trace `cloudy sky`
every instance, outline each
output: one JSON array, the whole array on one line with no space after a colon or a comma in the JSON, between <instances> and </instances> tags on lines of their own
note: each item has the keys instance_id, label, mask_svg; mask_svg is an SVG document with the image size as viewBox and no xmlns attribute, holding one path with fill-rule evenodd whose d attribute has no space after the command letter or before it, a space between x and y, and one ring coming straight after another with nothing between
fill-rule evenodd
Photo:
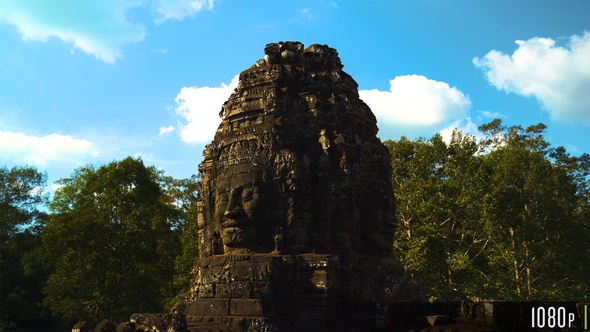
<instances>
[{"instance_id":1,"label":"cloudy sky","mask_svg":"<svg viewBox=\"0 0 590 332\"><path fill-rule=\"evenodd\" d=\"M0 165L31 165L48 172L50 182L69 175L77 168L89 163L103 164L130 156L141 156L146 163L161 168L178 179L196 173L204 145L211 140L219 121L218 110L237 84L237 74L263 57L266 43L293 40L306 44L326 44L337 49L347 72L359 83L360 96L376 113L382 139L429 137L458 127L475 135L477 126L500 116L506 124L526 126L543 122L548 126L547 139L554 145L562 145L575 155L590 150L590 0L528 1L385 0L381 1L300 0L294 1L194 0L0 0Z\"/></svg>"}]
</instances>

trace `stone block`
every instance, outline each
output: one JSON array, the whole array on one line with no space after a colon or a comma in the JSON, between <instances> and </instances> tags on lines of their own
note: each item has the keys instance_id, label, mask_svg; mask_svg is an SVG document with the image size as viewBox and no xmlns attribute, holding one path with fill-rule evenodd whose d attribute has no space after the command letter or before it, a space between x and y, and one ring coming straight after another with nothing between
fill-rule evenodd
<instances>
[{"instance_id":1,"label":"stone block","mask_svg":"<svg viewBox=\"0 0 590 332\"><path fill-rule=\"evenodd\" d=\"M259 299L230 299L230 316L239 316L262 317L270 317L272 312L272 308L268 307L268 303L265 308L263 300Z\"/></svg>"},{"instance_id":2,"label":"stone block","mask_svg":"<svg viewBox=\"0 0 590 332\"><path fill-rule=\"evenodd\" d=\"M203 268L199 271L198 278L197 282L199 283L206 284L224 282L230 279L227 274L229 272L222 267L218 266L216 267L211 267Z\"/></svg>"},{"instance_id":3,"label":"stone block","mask_svg":"<svg viewBox=\"0 0 590 332\"><path fill-rule=\"evenodd\" d=\"M249 281L235 281L225 284L220 284L216 285L216 298L251 298L253 289L252 283Z\"/></svg>"},{"instance_id":4,"label":"stone block","mask_svg":"<svg viewBox=\"0 0 590 332\"><path fill-rule=\"evenodd\" d=\"M254 281L253 288L252 298L266 298L273 295L276 291L271 281ZM281 289L280 287L279 292Z\"/></svg>"},{"instance_id":5,"label":"stone block","mask_svg":"<svg viewBox=\"0 0 590 332\"><path fill-rule=\"evenodd\" d=\"M266 262L262 263L257 263L254 267L254 275L253 277L255 281L264 281L268 282L271 278L272 270L273 272L273 267L271 263L269 262Z\"/></svg>"},{"instance_id":6,"label":"stone block","mask_svg":"<svg viewBox=\"0 0 590 332\"><path fill-rule=\"evenodd\" d=\"M333 263L335 259L334 255L310 254L299 255L300 259L298 263L298 267L302 269L328 269L333 267Z\"/></svg>"},{"instance_id":7,"label":"stone block","mask_svg":"<svg viewBox=\"0 0 590 332\"><path fill-rule=\"evenodd\" d=\"M136 331L136 327L135 323L129 322L123 322L118 325L116 329L117 332L134 332Z\"/></svg>"},{"instance_id":8,"label":"stone block","mask_svg":"<svg viewBox=\"0 0 590 332\"><path fill-rule=\"evenodd\" d=\"M197 287L198 297L203 298L211 298L215 297L216 291L216 285L213 283L209 283L205 284L202 284Z\"/></svg>"},{"instance_id":9,"label":"stone block","mask_svg":"<svg viewBox=\"0 0 590 332\"><path fill-rule=\"evenodd\" d=\"M254 281L269 281L271 278L271 276L276 276L280 268L283 264L281 257L269 256L255 257L254 268Z\"/></svg>"},{"instance_id":10,"label":"stone block","mask_svg":"<svg viewBox=\"0 0 590 332\"><path fill-rule=\"evenodd\" d=\"M320 290L324 290L328 288L329 286L330 280L330 275L324 270L317 270L319 271L314 271L313 275L311 277L311 283L316 286L316 288Z\"/></svg>"},{"instance_id":11,"label":"stone block","mask_svg":"<svg viewBox=\"0 0 590 332\"><path fill-rule=\"evenodd\" d=\"M253 280L253 267L251 262L241 262L236 262L232 269L227 272L227 278L231 281L249 281ZM243 263L239 265L238 263ZM244 263L249 263L247 264L242 264Z\"/></svg>"},{"instance_id":12,"label":"stone block","mask_svg":"<svg viewBox=\"0 0 590 332\"><path fill-rule=\"evenodd\" d=\"M279 328L278 324L271 319L263 317L226 316L187 316L188 327L188 331L209 332L268 332L291 331L291 329Z\"/></svg>"},{"instance_id":13,"label":"stone block","mask_svg":"<svg viewBox=\"0 0 590 332\"><path fill-rule=\"evenodd\" d=\"M185 310L185 316L225 316L229 315L229 299L200 299L194 302L187 306Z\"/></svg>"},{"instance_id":14,"label":"stone block","mask_svg":"<svg viewBox=\"0 0 590 332\"><path fill-rule=\"evenodd\" d=\"M130 322L135 324L137 330L145 331L164 332L186 332L187 326L186 316L183 314L176 314L162 313L158 314L152 313L135 313L131 315Z\"/></svg>"},{"instance_id":15,"label":"stone block","mask_svg":"<svg viewBox=\"0 0 590 332\"><path fill-rule=\"evenodd\" d=\"M334 287L337 283L335 280L337 279L338 275L334 272L323 270L308 270L304 271L300 271L298 283L298 293L306 297L320 295L320 297L324 297L328 295L328 291L335 291Z\"/></svg>"}]
</instances>

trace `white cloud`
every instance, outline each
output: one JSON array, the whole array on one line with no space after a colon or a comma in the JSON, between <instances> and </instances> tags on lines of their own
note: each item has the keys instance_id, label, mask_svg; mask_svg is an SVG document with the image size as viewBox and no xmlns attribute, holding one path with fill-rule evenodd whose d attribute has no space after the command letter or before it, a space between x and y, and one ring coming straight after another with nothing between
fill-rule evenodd
<instances>
[{"instance_id":1,"label":"white cloud","mask_svg":"<svg viewBox=\"0 0 590 332\"><path fill-rule=\"evenodd\" d=\"M212 9L214 0L95 0L78 1L62 0L40 1L3 0L0 12L0 21L5 21L17 27L24 41L45 41L51 37L55 37L105 62L112 63L122 56L121 48L127 44L140 42L145 38L146 28L142 23L130 20L127 14L131 9L148 6L152 9L157 17L154 19L158 24L168 19L182 19L204 9Z\"/></svg>"},{"instance_id":2,"label":"white cloud","mask_svg":"<svg viewBox=\"0 0 590 332\"><path fill-rule=\"evenodd\" d=\"M487 119L504 118L506 116L498 112L496 112L485 110L481 110L476 112L480 115L482 115L480 116Z\"/></svg>"},{"instance_id":3,"label":"white cloud","mask_svg":"<svg viewBox=\"0 0 590 332\"><path fill-rule=\"evenodd\" d=\"M311 11L311 9L306 7L300 10L299 9L299 13L305 17L306 19L311 20L315 17L314 16Z\"/></svg>"},{"instance_id":4,"label":"white cloud","mask_svg":"<svg viewBox=\"0 0 590 332\"><path fill-rule=\"evenodd\" d=\"M47 190L52 194L56 192L56 191L62 187L64 186L60 184L53 183L53 184L48 185Z\"/></svg>"},{"instance_id":5,"label":"white cloud","mask_svg":"<svg viewBox=\"0 0 590 332\"><path fill-rule=\"evenodd\" d=\"M98 152L92 142L82 139L77 139L67 135L52 134L40 137L34 136L28 136L22 133L12 132L0 131L0 156L22 162L43 166L50 162L68 162L77 164L82 163L87 156L97 156Z\"/></svg>"},{"instance_id":6,"label":"white cloud","mask_svg":"<svg viewBox=\"0 0 590 332\"><path fill-rule=\"evenodd\" d=\"M212 10L214 5L214 0L154 0L153 5L154 9L158 16L155 20L156 24L160 24L165 21L170 19L177 20L181 20L187 17L193 16L198 12L204 10Z\"/></svg>"},{"instance_id":7,"label":"white cloud","mask_svg":"<svg viewBox=\"0 0 590 332\"><path fill-rule=\"evenodd\" d=\"M162 136L166 134L174 131L175 129L175 127L171 125L170 126L164 127L160 127L159 132L159 136Z\"/></svg>"},{"instance_id":8,"label":"white cloud","mask_svg":"<svg viewBox=\"0 0 590 332\"><path fill-rule=\"evenodd\" d=\"M364 90L359 91L360 96L369 106L375 114L380 123L409 126L433 126L442 124L465 114L471 107L471 102L466 95L455 87L450 87L447 83L431 80L421 75L409 75L405 76L398 76L390 81L390 91Z\"/></svg>"},{"instance_id":9,"label":"white cloud","mask_svg":"<svg viewBox=\"0 0 590 332\"><path fill-rule=\"evenodd\" d=\"M155 50L154 49L154 53L161 54L168 54L169 52L169 50L164 48L159 48Z\"/></svg>"},{"instance_id":10,"label":"white cloud","mask_svg":"<svg viewBox=\"0 0 590 332\"><path fill-rule=\"evenodd\" d=\"M17 26L24 41L45 41L50 37L56 37L106 62L112 63L116 59L121 57L121 46L143 40L145 33L145 27L139 23L129 21L126 16L126 12L130 9L138 6L142 3L134 0L80 1L59 0L34 2L15 0L7 0L2 3L3 9L0 13L0 19Z\"/></svg>"},{"instance_id":11,"label":"white cloud","mask_svg":"<svg viewBox=\"0 0 590 332\"><path fill-rule=\"evenodd\" d=\"M511 55L507 55L499 51L493 50L489 52L482 58L473 58L473 64L484 71L487 81L498 89L524 96L534 96L550 114L554 120L563 122L582 121L590 123L590 67L590 32L585 32L582 36L574 35L570 37L567 47L558 46L553 39L536 37L525 41L517 40L518 49Z\"/></svg>"},{"instance_id":12,"label":"white cloud","mask_svg":"<svg viewBox=\"0 0 590 332\"><path fill-rule=\"evenodd\" d=\"M177 107L175 111L178 116L182 118L183 123L179 123L181 138L184 142L191 143L197 142L202 143L206 143L212 139L218 126L221 121L219 113L224 102L226 101L237 86L240 77L236 75L229 85L223 83L218 87L183 87L180 91L176 98Z\"/></svg>"},{"instance_id":13,"label":"white cloud","mask_svg":"<svg viewBox=\"0 0 590 332\"><path fill-rule=\"evenodd\" d=\"M133 157L136 158L140 158L145 162L149 164L153 164L154 163L156 159L154 154L152 153L140 151L136 151L138 152L133 153Z\"/></svg>"},{"instance_id":14,"label":"white cloud","mask_svg":"<svg viewBox=\"0 0 590 332\"><path fill-rule=\"evenodd\" d=\"M470 117L465 117L467 118L459 119L454 121L448 126L440 131L441 136L442 136L444 141L448 144L451 140L453 131L456 129L460 130L464 135L469 135L473 136L478 140L483 139L484 135L479 131L477 124L472 121Z\"/></svg>"}]
</instances>

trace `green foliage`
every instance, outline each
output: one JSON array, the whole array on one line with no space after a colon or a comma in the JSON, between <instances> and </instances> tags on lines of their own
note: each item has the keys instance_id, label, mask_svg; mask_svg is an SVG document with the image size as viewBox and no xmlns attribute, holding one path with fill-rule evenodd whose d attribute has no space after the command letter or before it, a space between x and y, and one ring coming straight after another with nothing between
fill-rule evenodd
<instances>
[{"instance_id":1,"label":"green foliage","mask_svg":"<svg viewBox=\"0 0 590 332\"><path fill-rule=\"evenodd\" d=\"M397 198L397 216L400 223L395 248L408 273L423 278L430 296L448 298L484 298L496 300L578 300L590 291L588 263L590 251L584 244L590 234L588 222L589 212L589 183L590 157L585 154L579 157L570 156L563 147L551 148L542 135L546 128L542 123L525 129L519 126L507 128L498 119L479 127L486 137L478 142L456 130L447 144L437 134L429 140L420 139L412 142L403 137L398 141L385 141L391 153L394 172L393 182Z\"/></svg>"},{"instance_id":2,"label":"green foliage","mask_svg":"<svg viewBox=\"0 0 590 332\"><path fill-rule=\"evenodd\" d=\"M170 178L166 178L165 190L180 214L177 225L175 226L180 233L179 238L181 249L181 253L175 258L174 263L176 273L174 276L171 293L177 295L170 298L166 307L171 307L180 300L181 295L189 290L190 282L194 266L199 257L198 246L197 202L196 202L197 192L199 188L199 176L193 175L191 178L178 180Z\"/></svg>"},{"instance_id":3,"label":"green foliage","mask_svg":"<svg viewBox=\"0 0 590 332\"><path fill-rule=\"evenodd\" d=\"M399 224L395 250L410 275L424 279L428 294L433 297L502 300L590 300L590 248L587 244L590 232L590 155L571 156L563 147L551 147L543 137L545 125L505 127L499 119L479 127L485 137L479 141L456 130L448 143L438 134L429 139L385 141L391 153ZM101 167L90 165L77 169L70 178L60 180L48 214L38 211L47 199L43 191L47 176L30 167L0 168L0 331L68 329L77 321L102 319L127 320L132 312L167 312L189 285L192 269L198 257L198 233L196 194L199 189L199 178L174 179L151 167L146 167L140 159L127 158Z\"/></svg>"},{"instance_id":4,"label":"green foliage","mask_svg":"<svg viewBox=\"0 0 590 332\"><path fill-rule=\"evenodd\" d=\"M478 211L471 203L482 195L482 188L470 181L478 176L479 161L474 155L478 148L473 138L464 136L455 131L450 144L446 144L438 134L427 141L422 139L412 142L403 137L399 142L385 141L392 154L392 163L395 175L393 181L398 203L397 211L400 224L395 248L410 274L424 278L432 296L451 298L462 296L477 291L464 283L472 280L480 272L474 261L478 259L488 242L488 234L484 228L474 223L478 218Z\"/></svg>"},{"instance_id":5,"label":"green foliage","mask_svg":"<svg viewBox=\"0 0 590 332\"><path fill-rule=\"evenodd\" d=\"M56 192L50 205L51 213L50 219L42 233L43 260L50 274L44 289L46 296L44 303L54 312L73 322L83 320L95 321L104 318L127 320L132 312L158 312L164 310L163 306L173 294L174 260L181 252L179 245L180 232L178 225L181 216L170 195L165 193L166 178L153 167L146 167L141 160L128 157L120 162L116 162L97 168L91 165L77 169L71 177L57 181L61 186Z\"/></svg>"},{"instance_id":6,"label":"green foliage","mask_svg":"<svg viewBox=\"0 0 590 332\"><path fill-rule=\"evenodd\" d=\"M47 175L38 172L35 168L27 166L23 167L14 167L9 170L5 166L0 169L0 244L4 244L15 234L19 231L19 227L24 227L34 222L39 213L38 207L46 202L47 197L43 192L47 179Z\"/></svg>"},{"instance_id":7,"label":"green foliage","mask_svg":"<svg viewBox=\"0 0 590 332\"><path fill-rule=\"evenodd\" d=\"M40 289L44 276L26 259L40 242L38 231L43 224L46 215L38 210L46 201L46 196L43 192L46 182L46 175L39 172L33 167L26 167L14 167L10 170L5 167L0 168L0 331L12 331L35 330L41 328L47 321L47 313L40 308L41 296ZM29 313L25 318L23 312Z\"/></svg>"}]
</instances>

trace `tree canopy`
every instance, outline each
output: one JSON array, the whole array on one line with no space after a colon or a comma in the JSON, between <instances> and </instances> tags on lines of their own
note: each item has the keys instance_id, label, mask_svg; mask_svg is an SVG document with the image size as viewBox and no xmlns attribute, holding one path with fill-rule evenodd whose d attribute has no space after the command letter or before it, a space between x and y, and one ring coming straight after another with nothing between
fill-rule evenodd
<instances>
[{"instance_id":1,"label":"tree canopy","mask_svg":"<svg viewBox=\"0 0 590 332\"><path fill-rule=\"evenodd\" d=\"M39 172L35 168L28 166L21 167L16 166L9 170L6 166L0 168L0 243L4 244L22 227L34 222L41 212L37 209L40 205L46 202L47 196L44 192L47 180L47 175Z\"/></svg>"},{"instance_id":2,"label":"tree canopy","mask_svg":"<svg viewBox=\"0 0 590 332\"><path fill-rule=\"evenodd\" d=\"M394 172L393 182L397 198L397 216L400 222L395 248L408 273L424 279L429 295L448 299L457 298L483 298L493 300L580 300L580 296L590 293L588 260L590 252L585 242L590 234L589 213L589 183L590 157L586 154L576 157L569 155L563 147L552 148L543 136L545 126L540 124L524 128L517 126L507 128L497 119L479 127L485 137L479 140L455 130L448 143L438 134L428 140L422 139L411 141L403 137L398 141L385 141L391 153Z\"/></svg>"},{"instance_id":3,"label":"tree canopy","mask_svg":"<svg viewBox=\"0 0 590 332\"><path fill-rule=\"evenodd\" d=\"M590 234L590 155L573 156L563 147L552 147L543 136L546 128L543 124L507 127L497 119L479 127L483 137L478 139L456 130L447 142L439 134L427 139L386 141L394 171L392 181L397 199L397 218L399 222L394 249L409 275L423 279L429 296L441 299L481 299L507 301L588 301L590 292L590 247L586 245ZM29 166L0 169L0 331L53 330L69 329L76 321L109 318L115 321L127 320L132 312L167 312L189 285L192 269L198 257L198 236L196 195L199 188L199 176L177 180L152 166L146 166L141 159L128 157L102 166L89 165L76 169L70 177L61 179L47 210L46 175Z\"/></svg>"},{"instance_id":4,"label":"tree canopy","mask_svg":"<svg viewBox=\"0 0 590 332\"><path fill-rule=\"evenodd\" d=\"M51 271L44 289L46 296L44 304L53 311L73 320L96 320L105 317L117 320L126 320L132 312L160 312L178 290L174 287L175 259L183 252L179 242L182 223L181 214L174 204L175 197L169 194L170 178L165 177L153 167L146 167L141 160L129 158L97 168L91 165L77 169L71 177L59 181L60 186L50 205L51 217L41 234L44 259L47 268Z\"/></svg>"},{"instance_id":5,"label":"tree canopy","mask_svg":"<svg viewBox=\"0 0 590 332\"><path fill-rule=\"evenodd\" d=\"M47 175L30 166L19 166L9 169L5 167L0 167L0 331L17 331L21 329L34 329L34 321L44 320L49 315L40 305L41 297L40 289L44 276L39 271L30 267L27 258L28 253L39 245L39 232L47 216L41 209L46 202L47 196L44 192ZM29 317L23 317L22 312L29 312Z\"/></svg>"}]
</instances>

